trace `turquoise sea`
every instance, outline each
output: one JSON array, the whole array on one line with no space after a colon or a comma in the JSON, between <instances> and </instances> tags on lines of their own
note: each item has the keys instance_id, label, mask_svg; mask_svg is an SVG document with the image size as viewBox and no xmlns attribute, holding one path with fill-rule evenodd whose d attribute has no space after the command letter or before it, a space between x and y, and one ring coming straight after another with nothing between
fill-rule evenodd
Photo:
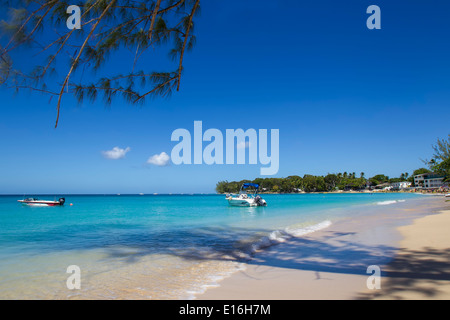
<instances>
[{"instance_id":1,"label":"turquoise sea","mask_svg":"<svg viewBox=\"0 0 450 320\"><path fill-rule=\"evenodd\" d=\"M72 195L37 196L41 199L53 200L65 196L66 204L61 207L28 207L16 202L24 196L0 196L0 299L189 299L211 286L216 286L221 279L242 268L242 262L251 258L255 251L280 242L291 236L298 236L324 228L341 219L370 213L381 205L395 207L397 203L410 201L423 196L409 193L362 194L313 194L263 195L269 206L247 208L229 207L223 195ZM66 269L74 265L79 266L81 289L69 290L65 282L71 275Z\"/></svg>"}]
</instances>

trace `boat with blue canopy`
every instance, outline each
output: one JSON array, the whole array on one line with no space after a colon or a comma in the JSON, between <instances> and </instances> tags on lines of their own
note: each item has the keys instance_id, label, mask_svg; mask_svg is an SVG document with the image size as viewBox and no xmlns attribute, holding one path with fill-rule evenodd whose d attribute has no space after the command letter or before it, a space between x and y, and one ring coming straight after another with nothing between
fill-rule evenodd
<instances>
[{"instance_id":1,"label":"boat with blue canopy","mask_svg":"<svg viewBox=\"0 0 450 320\"><path fill-rule=\"evenodd\" d=\"M240 189L239 194L227 194L226 199L231 206L267 206L267 202L258 194L259 184L253 183L244 183ZM252 190L255 192L248 192Z\"/></svg>"}]
</instances>

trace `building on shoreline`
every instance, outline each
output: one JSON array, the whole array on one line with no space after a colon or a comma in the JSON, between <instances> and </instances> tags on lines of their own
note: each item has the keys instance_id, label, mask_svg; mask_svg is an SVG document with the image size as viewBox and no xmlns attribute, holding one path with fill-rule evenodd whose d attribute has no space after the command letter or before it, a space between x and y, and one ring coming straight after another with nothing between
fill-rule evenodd
<instances>
[{"instance_id":1,"label":"building on shoreline","mask_svg":"<svg viewBox=\"0 0 450 320\"><path fill-rule=\"evenodd\" d=\"M414 177L414 184L416 187L431 188L439 188L443 186L443 183L444 177L438 174L434 173L426 173L422 174L416 175Z\"/></svg>"},{"instance_id":2,"label":"building on shoreline","mask_svg":"<svg viewBox=\"0 0 450 320\"><path fill-rule=\"evenodd\" d=\"M395 190L399 190L403 189L410 188L412 184L412 182L404 181L400 182L395 182L390 184L391 188Z\"/></svg>"}]
</instances>

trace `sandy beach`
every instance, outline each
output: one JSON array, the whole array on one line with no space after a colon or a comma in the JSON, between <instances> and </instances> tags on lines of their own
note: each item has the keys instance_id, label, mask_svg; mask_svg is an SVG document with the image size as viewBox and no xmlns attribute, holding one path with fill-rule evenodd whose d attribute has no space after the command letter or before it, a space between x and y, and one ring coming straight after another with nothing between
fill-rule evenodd
<instances>
[{"instance_id":1,"label":"sandy beach","mask_svg":"<svg viewBox=\"0 0 450 320\"><path fill-rule=\"evenodd\" d=\"M293 238L255 254L254 258L246 264L244 269L223 280L218 287L208 289L204 294L198 295L197 299L215 300L220 299L288 300L317 299L450 299L450 236L448 232L450 221L450 202L445 202L442 196L429 196L411 206L406 204L394 207L379 208L377 213L356 219L345 219L334 223L328 228L297 238ZM379 266L381 271L381 289L367 289L367 280L373 274L366 269L372 265Z\"/></svg>"},{"instance_id":2,"label":"sandy beach","mask_svg":"<svg viewBox=\"0 0 450 320\"><path fill-rule=\"evenodd\" d=\"M440 211L439 214L427 216L416 220L410 225L397 228L403 237L400 243L400 248L398 253L393 261L387 265L386 271L389 275L385 279L381 289L374 292L364 292L358 297L366 299L423 299L446 300L450 299L450 237L448 232L448 228L450 224L450 203L447 202L448 209Z\"/></svg>"}]
</instances>

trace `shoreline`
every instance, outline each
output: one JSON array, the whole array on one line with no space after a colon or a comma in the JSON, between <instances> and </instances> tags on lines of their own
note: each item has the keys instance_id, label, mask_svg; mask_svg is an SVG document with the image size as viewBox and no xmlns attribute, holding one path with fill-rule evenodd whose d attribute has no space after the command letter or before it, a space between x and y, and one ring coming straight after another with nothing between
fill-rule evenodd
<instances>
[{"instance_id":1,"label":"shoreline","mask_svg":"<svg viewBox=\"0 0 450 320\"><path fill-rule=\"evenodd\" d=\"M395 275L396 261L403 250L408 250L410 245L405 242L404 228L413 236L417 229L416 222L429 217L441 216L435 213L450 207L441 196L424 198L412 206L403 204L395 207L377 208L377 214L338 221L327 228L301 237L291 239L256 253L252 260L245 264L244 270L235 273L220 282L218 286L196 296L197 300L281 300L326 299L336 300L357 299L385 299L384 288L391 292L395 292L389 282ZM371 273L366 270L369 265L380 265L382 276L382 289L375 292L367 290L367 280Z\"/></svg>"}]
</instances>

